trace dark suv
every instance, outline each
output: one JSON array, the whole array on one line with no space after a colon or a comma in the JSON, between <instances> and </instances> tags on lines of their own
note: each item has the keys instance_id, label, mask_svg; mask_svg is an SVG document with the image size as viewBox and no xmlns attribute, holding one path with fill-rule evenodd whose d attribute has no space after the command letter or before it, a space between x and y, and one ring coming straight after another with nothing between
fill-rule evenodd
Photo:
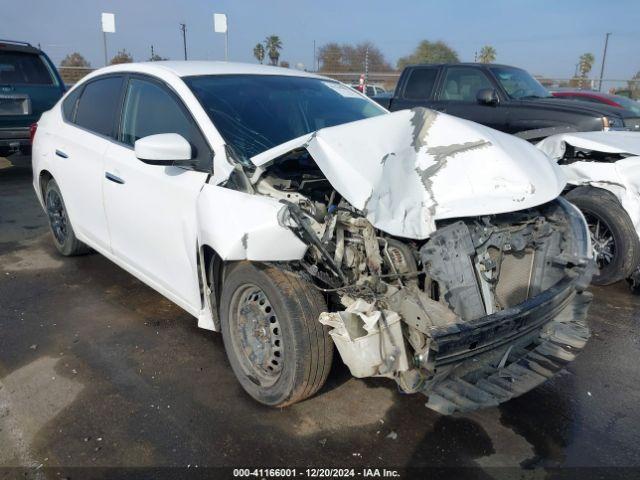
<instances>
[{"instance_id":1,"label":"dark suv","mask_svg":"<svg viewBox=\"0 0 640 480\"><path fill-rule=\"evenodd\" d=\"M37 121L42 113L48 110L55 104L65 91L64 84L51 60L39 49L32 46L28 43L6 40L0 40L0 156L5 156L15 150L21 150L25 153L29 153L31 144L29 129L31 125Z\"/></svg>"},{"instance_id":2,"label":"dark suv","mask_svg":"<svg viewBox=\"0 0 640 480\"><path fill-rule=\"evenodd\" d=\"M504 65L468 63L457 64L421 65L408 66L403 70L392 98L373 97L380 104L392 111L422 106L474 121L505 132L515 134L531 140L564 131L590 131L624 127L624 122L619 109L605 105L582 103L553 97L538 81L525 70Z\"/></svg>"}]
</instances>

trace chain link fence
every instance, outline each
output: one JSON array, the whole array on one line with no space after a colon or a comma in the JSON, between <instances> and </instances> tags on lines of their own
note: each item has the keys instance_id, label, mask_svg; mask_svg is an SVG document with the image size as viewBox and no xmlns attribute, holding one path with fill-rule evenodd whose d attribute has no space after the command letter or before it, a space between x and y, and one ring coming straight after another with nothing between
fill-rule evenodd
<instances>
[{"instance_id":1,"label":"chain link fence","mask_svg":"<svg viewBox=\"0 0 640 480\"><path fill-rule=\"evenodd\" d=\"M550 78L535 76L547 89L554 90L568 88L591 90L598 90L600 79L592 78ZM603 79L600 91L607 93L616 93L638 99L640 95L640 79L635 80L629 79ZM400 70L390 72L372 72L368 74L368 84L381 86L388 90L394 90L400 75ZM96 69L84 67L57 67L65 84L72 85ZM358 84L362 72L318 72L323 75L337 80L347 84Z\"/></svg>"}]
</instances>

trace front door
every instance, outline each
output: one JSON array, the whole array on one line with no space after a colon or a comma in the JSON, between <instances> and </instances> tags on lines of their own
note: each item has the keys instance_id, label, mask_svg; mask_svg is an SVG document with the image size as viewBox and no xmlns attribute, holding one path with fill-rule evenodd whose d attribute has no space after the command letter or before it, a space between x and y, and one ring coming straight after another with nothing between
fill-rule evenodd
<instances>
[{"instance_id":1,"label":"front door","mask_svg":"<svg viewBox=\"0 0 640 480\"><path fill-rule=\"evenodd\" d=\"M504 131L507 127L507 109L500 106L500 104L492 105L480 104L476 97L479 90L489 88L497 89L485 73L478 68L459 66L447 67L438 96L437 105L441 110L449 114L485 125L489 127Z\"/></svg>"},{"instance_id":2,"label":"front door","mask_svg":"<svg viewBox=\"0 0 640 480\"><path fill-rule=\"evenodd\" d=\"M184 105L164 84L154 80L131 76L127 82L118 144L114 143L108 147L105 158L104 199L113 253L136 273L141 275L153 286L188 311L199 310L200 300L197 264L196 199L207 179L212 166L212 153L194 121ZM181 135L191 144L195 162L201 165L209 164L209 172L196 166L192 168L147 164L136 158L134 147L135 141L146 136L161 133L176 133Z\"/></svg>"}]
</instances>

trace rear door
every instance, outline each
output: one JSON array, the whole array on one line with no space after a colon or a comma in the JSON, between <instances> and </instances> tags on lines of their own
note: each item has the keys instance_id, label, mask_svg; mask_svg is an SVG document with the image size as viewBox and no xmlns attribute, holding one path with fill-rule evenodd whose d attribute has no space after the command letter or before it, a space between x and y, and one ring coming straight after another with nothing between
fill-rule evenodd
<instances>
[{"instance_id":1,"label":"rear door","mask_svg":"<svg viewBox=\"0 0 640 480\"><path fill-rule=\"evenodd\" d=\"M52 66L43 55L26 51L16 51L0 49L0 129L17 128L25 129L38 120L41 114L51 108L58 100L62 94L63 88Z\"/></svg>"},{"instance_id":2,"label":"rear door","mask_svg":"<svg viewBox=\"0 0 640 480\"><path fill-rule=\"evenodd\" d=\"M436 102L438 109L452 115L479 123L500 130L506 130L508 120L507 109L499 104L493 105L479 104L476 97L479 90L488 88L495 89L498 93L498 88L484 71L478 68L462 66L448 66L443 74Z\"/></svg>"},{"instance_id":3,"label":"rear door","mask_svg":"<svg viewBox=\"0 0 640 480\"><path fill-rule=\"evenodd\" d=\"M417 67L412 67L404 84L400 86L396 95L391 103L391 110L396 111L420 106L428 108L434 108L433 95L440 68L433 66L421 66Z\"/></svg>"},{"instance_id":4,"label":"rear door","mask_svg":"<svg viewBox=\"0 0 640 480\"><path fill-rule=\"evenodd\" d=\"M123 78L120 74L95 78L76 91L72 91L63 103L63 112L64 121L58 123L55 131L51 131L53 151L49 153L56 158L54 176L60 187L73 227L79 235L94 247L109 250L109 238L102 196L104 173L104 155L108 147L116 137L116 127L115 123L121 100Z\"/></svg>"},{"instance_id":5,"label":"rear door","mask_svg":"<svg viewBox=\"0 0 640 480\"><path fill-rule=\"evenodd\" d=\"M212 169L212 151L188 110L174 92L165 84L155 79L136 75L129 78L124 99L119 138L119 143L110 143L105 158L104 199L113 253L133 269L133 273L143 277L146 281L182 307L192 311L199 308L200 303L197 268L196 200ZM134 150L135 140L159 133L176 133L182 135L191 145L194 156L194 167L150 165L136 158Z\"/></svg>"}]
</instances>

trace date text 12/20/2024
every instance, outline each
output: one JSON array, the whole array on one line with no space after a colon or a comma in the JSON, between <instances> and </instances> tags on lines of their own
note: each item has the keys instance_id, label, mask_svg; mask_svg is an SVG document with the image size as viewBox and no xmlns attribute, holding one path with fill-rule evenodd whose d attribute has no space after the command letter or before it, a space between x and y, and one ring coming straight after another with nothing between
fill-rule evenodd
<instances>
[{"instance_id":1,"label":"date text 12/20/2024","mask_svg":"<svg viewBox=\"0 0 640 480\"><path fill-rule=\"evenodd\" d=\"M359 469L349 468L307 468L303 469L287 468L245 468L233 469L233 478L294 478L298 477L317 478L340 478L338 477L353 478L359 477L366 478L398 478L402 475L396 470L383 468L363 468Z\"/></svg>"}]
</instances>

